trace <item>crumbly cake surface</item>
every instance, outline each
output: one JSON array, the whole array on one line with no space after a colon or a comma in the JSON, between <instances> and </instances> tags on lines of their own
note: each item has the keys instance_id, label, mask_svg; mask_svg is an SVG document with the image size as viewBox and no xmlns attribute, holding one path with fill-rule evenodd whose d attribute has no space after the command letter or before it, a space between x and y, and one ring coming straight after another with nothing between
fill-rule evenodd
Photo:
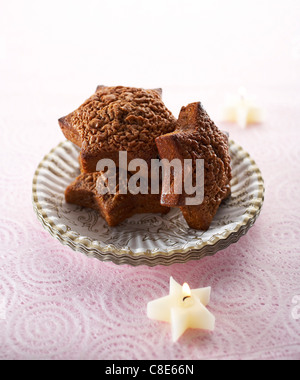
<instances>
[{"instance_id":1,"label":"crumbly cake surface","mask_svg":"<svg viewBox=\"0 0 300 380\"><path fill-rule=\"evenodd\" d=\"M171 113L162 102L159 90L147 90L138 88L124 87L120 86L116 87L109 87L99 86L95 94L88 99L75 111L59 121L69 127L73 134L77 135L77 141L80 141L83 149L88 149L89 153L97 152L101 150L108 152L124 150L131 152L136 151L146 151L155 148L155 138L159 136L173 131L175 127L175 119Z\"/></svg>"},{"instance_id":2,"label":"crumbly cake surface","mask_svg":"<svg viewBox=\"0 0 300 380\"><path fill-rule=\"evenodd\" d=\"M175 132L157 138L156 141L161 158L166 158L170 161L177 157L182 161L185 159L192 159L193 163L193 183L195 186L195 161L198 159L204 159L204 200L202 204L198 206L183 206L183 202L186 195L162 194L162 204L171 207L180 207L190 227L197 229L204 230L208 229L222 201L227 198L230 192L231 171L228 138L223 132L221 132L210 118L200 103L193 103L185 107L183 107L180 114Z\"/></svg>"}]
</instances>

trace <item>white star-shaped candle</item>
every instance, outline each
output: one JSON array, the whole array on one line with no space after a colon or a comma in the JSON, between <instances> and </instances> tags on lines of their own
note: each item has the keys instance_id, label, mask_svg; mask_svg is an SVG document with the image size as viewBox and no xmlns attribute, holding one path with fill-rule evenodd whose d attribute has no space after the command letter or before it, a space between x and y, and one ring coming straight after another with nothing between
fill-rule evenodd
<instances>
[{"instance_id":1,"label":"white star-shaped candle","mask_svg":"<svg viewBox=\"0 0 300 380\"><path fill-rule=\"evenodd\" d=\"M188 284L180 285L171 276L170 281L170 293L168 296L149 302L147 308L147 314L150 319L171 323L172 329L172 338L175 343L187 329L192 328L213 331L215 326L215 318L206 308L210 301L211 288L210 287L191 290Z\"/></svg>"},{"instance_id":2,"label":"white star-shaped candle","mask_svg":"<svg viewBox=\"0 0 300 380\"><path fill-rule=\"evenodd\" d=\"M254 99L249 97L245 88L241 87L237 95L235 96L228 96L225 102L224 106L222 110L222 121L236 123L241 127L245 129L248 124L257 124L263 122L264 117L262 109L255 103Z\"/></svg>"}]
</instances>

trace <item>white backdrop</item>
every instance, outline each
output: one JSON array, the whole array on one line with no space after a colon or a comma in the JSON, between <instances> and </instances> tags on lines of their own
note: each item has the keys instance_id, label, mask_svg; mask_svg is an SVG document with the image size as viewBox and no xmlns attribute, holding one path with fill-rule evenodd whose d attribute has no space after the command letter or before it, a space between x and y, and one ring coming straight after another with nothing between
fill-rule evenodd
<instances>
[{"instance_id":1,"label":"white backdrop","mask_svg":"<svg viewBox=\"0 0 300 380\"><path fill-rule=\"evenodd\" d=\"M300 0L226 0L93 0L77 1L55 0L49 1L35 0L0 0L0 47L1 61L5 61L3 74L10 76L14 83L25 78L30 78L32 74L40 81L48 81L57 87L60 82L62 92L67 87L88 82L103 81L110 84L126 83L140 85L186 85L247 83L249 70L251 74L251 81L258 83L269 83L275 80L281 83L292 83L300 80Z\"/></svg>"},{"instance_id":2,"label":"white backdrop","mask_svg":"<svg viewBox=\"0 0 300 380\"><path fill-rule=\"evenodd\" d=\"M0 109L2 117L7 113L10 118L17 103L21 112L44 124L61 139L60 131L55 127L57 118L72 110L93 92L97 84L114 85L128 85L146 87L164 87L164 100L176 115L182 105L190 101L204 100L205 105L214 117L215 108L210 109L210 90L220 103L226 91L235 90L243 84L257 93L258 88L281 86L296 87L300 84L300 0L294 0L206 0L56 0L0 0Z\"/></svg>"}]
</instances>

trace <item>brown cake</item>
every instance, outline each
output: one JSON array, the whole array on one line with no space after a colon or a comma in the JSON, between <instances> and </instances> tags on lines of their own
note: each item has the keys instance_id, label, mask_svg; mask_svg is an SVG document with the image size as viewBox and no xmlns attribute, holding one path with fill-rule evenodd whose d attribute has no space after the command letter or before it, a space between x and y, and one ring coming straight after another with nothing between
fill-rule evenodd
<instances>
[{"instance_id":1,"label":"brown cake","mask_svg":"<svg viewBox=\"0 0 300 380\"><path fill-rule=\"evenodd\" d=\"M138 88L124 87L111 87L99 86L96 92L75 111L59 120L59 124L66 138L81 148L80 159L80 165L83 173L95 172L97 164L100 159L112 159L118 167L119 157L119 151L128 151L128 161L137 158L143 159L149 162L153 158L157 158L158 153L155 141L155 137L171 132L175 129L176 120L171 113L165 106L161 98L161 90L146 90Z\"/></svg>"},{"instance_id":2,"label":"brown cake","mask_svg":"<svg viewBox=\"0 0 300 380\"><path fill-rule=\"evenodd\" d=\"M223 132L221 132L210 118L200 103L194 103L182 108L175 131L157 138L156 143L161 158L170 160L179 159L183 162L184 159L192 159L193 163L193 177L195 174L195 163L197 159L204 159L204 200L201 205L193 206L186 206L184 201L187 195L175 195L171 190L170 194L164 192L164 185L162 191L161 204L170 207L180 207L184 217L190 227L199 230L207 230L209 227L222 201L229 196L230 192L231 171L228 138ZM174 183L174 178L171 178L171 183ZM195 183L195 177L192 182Z\"/></svg>"},{"instance_id":3,"label":"brown cake","mask_svg":"<svg viewBox=\"0 0 300 380\"><path fill-rule=\"evenodd\" d=\"M68 203L75 204L80 206L97 210L110 226L116 226L128 218L135 214L150 213L159 213L166 214L169 210L169 208L160 205L160 194L156 195L151 195L149 189L149 194L140 194L134 195L130 193L121 195L119 189L119 184L117 185L116 194L112 194L100 195L98 191L97 182L99 178L104 174L100 172L88 173L82 174L65 190L65 198ZM130 178L130 174L128 172L128 179Z\"/></svg>"}]
</instances>

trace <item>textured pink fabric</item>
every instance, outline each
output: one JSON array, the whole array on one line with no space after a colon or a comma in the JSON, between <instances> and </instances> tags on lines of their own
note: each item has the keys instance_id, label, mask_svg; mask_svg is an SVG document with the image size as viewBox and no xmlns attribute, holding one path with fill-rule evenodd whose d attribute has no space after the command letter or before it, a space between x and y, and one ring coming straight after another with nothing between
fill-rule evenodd
<instances>
[{"instance_id":1,"label":"textured pink fabric","mask_svg":"<svg viewBox=\"0 0 300 380\"><path fill-rule=\"evenodd\" d=\"M0 165L0 359L300 359L300 217L300 123L300 89L299 64L299 41L295 29L284 42L277 38L275 46L286 53L286 41L294 43L290 47L294 55L280 57L271 48L261 49L261 54L270 54L270 61L253 60L254 67L247 65L248 87L266 112L266 120L264 124L241 130L238 126L219 123L220 127L229 131L232 138L250 153L262 171L266 185L266 199L261 215L253 228L238 243L215 255L197 262L156 268L121 266L97 261L64 247L43 230L32 209L31 198L31 185L34 172L42 157L63 139L56 120L73 109L102 81L111 81L112 71L105 77L105 71L96 71L96 64L87 69L85 59L67 49L64 60L60 54L66 49L67 31L60 44L59 26L37 18L32 2L26 15L33 24L27 24L17 6L2 14L1 27L7 27L1 53L0 127L1 135ZM170 325L149 320L146 315L147 302L168 294L170 275L181 283L188 282L192 288L212 286L212 298L209 308L216 317L216 330L212 333L189 329L176 344L172 343ZM214 120L218 121L218 111L228 91L236 91L238 85L246 84L235 78L233 69L227 83L211 79L219 75L218 68L207 63L207 80L203 85L184 87L185 77L180 78L171 72L169 78L173 78L174 86L167 82L164 87L166 104L178 116L180 106L200 99ZM145 78L145 86L164 84L161 73L158 83L146 82L148 76L138 71L138 80ZM257 79L257 67L266 72L268 81L260 83ZM288 18L281 19L280 8L273 20L282 20L283 25L290 25ZM133 77L126 76L124 71L124 84L135 83ZM83 52L92 54L92 46L85 44ZM57 12L67 13L68 9L61 10L61 2L57 2ZM241 68L245 59L243 54L239 62ZM278 79L277 67L284 79ZM242 39L234 46L244 46ZM18 21L10 26L14 16ZM268 38L262 33L264 44ZM235 52L231 64L239 54ZM299 20L296 14L292 20Z\"/></svg>"},{"instance_id":2,"label":"textured pink fabric","mask_svg":"<svg viewBox=\"0 0 300 380\"><path fill-rule=\"evenodd\" d=\"M90 259L63 246L44 231L33 213L30 200L31 178L39 159L46 151L38 133L42 120L30 125L25 133L27 140L18 142L16 132L1 128L2 136L5 142L1 152L2 171L0 183L1 197L0 238L0 297L0 358L77 358L124 359L275 358L300 358L300 301L299 252L299 204L300 168L299 127L300 111L296 104L296 93L285 92L280 95L292 99L291 103L283 104L280 99L274 101L271 92L266 91L268 117L265 124L242 130L235 126L225 126L230 132L232 137L247 149L255 158L263 173L266 183L266 199L262 213L255 226L238 243L215 255L197 262L156 268L119 266ZM171 343L170 325L148 320L146 314L147 302L167 294L170 275L180 282L188 282L192 288L212 285L212 297L210 309L216 316L216 329L213 334L190 329L176 344ZM33 140L36 148L32 149ZM33 132L38 135L30 137Z\"/></svg>"}]
</instances>

